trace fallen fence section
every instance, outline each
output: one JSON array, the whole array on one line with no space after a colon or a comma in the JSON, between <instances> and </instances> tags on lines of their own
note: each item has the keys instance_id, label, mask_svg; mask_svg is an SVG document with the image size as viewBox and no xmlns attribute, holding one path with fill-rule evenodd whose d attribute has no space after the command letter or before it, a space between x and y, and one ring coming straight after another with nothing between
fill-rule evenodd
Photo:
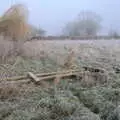
<instances>
[{"instance_id":1,"label":"fallen fence section","mask_svg":"<svg viewBox=\"0 0 120 120\"><path fill-rule=\"evenodd\" d=\"M30 78L34 78L35 76L38 77L42 77L56 75L68 73L77 72L80 70L69 70L69 71L55 72L48 73L34 74L30 72L29 71L27 75L21 76L12 77L4 79L4 81L15 81L24 80Z\"/></svg>"},{"instance_id":2,"label":"fallen fence section","mask_svg":"<svg viewBox=\"0 0 120 120\"><path fill-rule=\"evenodd\" d=\"M75 77L76 77L78 73L77 72L73 73L66 73L57 75L47 76L39 78L32 74L33 73L28 73L30 77L30 79L31 77L34 83L38 83L42 81L49 80L53 79L53 80L58 77L61 78L65 78L69 77L69 78L74 76Z\"/></svg>"},{"instance_id":3,"label":"fallen fence section","mask_svg":"<svg viewBox=\"0 0 120 120\"><path fill-rule=\"evenodd\" d=\"M104 77L104 80L105 82L107 79L107 77L105 77L104 76L105 76L105 72L103 70L95 69L90 67L86 68L88 67L84 67L85 70L81 71L82 70L72 70L59 72L43 73L39 74L35 74L31 72L28 72L27 75L23 76L12 77L10 78L4 79L4 81L17 81L24 80L28 81L27 80L31 81L36 84L41 83L39 82L43 82L49 80L54 80L55 83L57 81L55 81L58 77L61 81L62 78L73 78L73 77L78 79L78 78L82 79L80 78L85 79L87 75L88 77L89 75L89 79L92 75L93 79L92 77L93 80L95 77L95 81L97 77L101 80L103 77ZM3 81L2 79L1 82Z\"/></svg>"}]
</instances>

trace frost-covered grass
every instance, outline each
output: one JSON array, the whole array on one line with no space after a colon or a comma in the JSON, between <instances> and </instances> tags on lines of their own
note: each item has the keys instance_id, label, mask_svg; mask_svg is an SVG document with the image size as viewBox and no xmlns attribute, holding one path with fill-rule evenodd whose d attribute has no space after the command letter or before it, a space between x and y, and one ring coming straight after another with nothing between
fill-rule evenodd
<instances>
[{"instance_id":1,"label":"frost-covered grass","mask_svg":"<svg viewBox=\"0 0 120 120\"><path fill-rule=\"evenodd\" d=\"M84 66L90 66L104 69L108 76L108 80L106 84L103 84L102 79L97 83L101 84L87 86L90 82L91 78L88 82L88 84L85 83L88 81L82 81L79 79L61 79L61 82L56 86L52 83L47 87L41 86L39 85L37 86L32 83L26 83L28 84L20 83L14 83L4 82L0 83L0 119L11 120L114 120L116 110L120 109L119 108L120 100L120 77L119 73L120 65L120 51L119 46L115 42L114 46L106 45L108 44L103 45L104 41L100 46L100 41L93 43L88 43L88 44L75 41L71 43L67 41L63 42L56 41L49 41L45 42L41 41L37 41L33 42L29 42L24 45L22 50L22 56L17 57L13 57L1 62L0 67L0 73L1 79L7 77L12 76L23 75L30 71L34 73L50 72L65 69L64 64L66 62L67 58L71 59L70 54L71 49L74 53L72 57L74 58L73 63L76 67L80 69ZM93 82L97 82L98 78Z\"/></svg>"}]
</instances>

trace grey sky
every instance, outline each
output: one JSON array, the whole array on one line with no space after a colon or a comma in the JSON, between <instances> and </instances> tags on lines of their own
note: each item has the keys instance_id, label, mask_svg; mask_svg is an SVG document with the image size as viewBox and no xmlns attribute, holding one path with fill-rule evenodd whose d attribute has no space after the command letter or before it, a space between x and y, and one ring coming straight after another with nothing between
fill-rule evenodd
<instances>
[{"instance_id":1,"label":"grey sky","mask_svg":"<svg viewBox=\"0 0 120 120\"><path fill-rule=\"evenodd\" d=\"M1 14L11 5L17 3L24 3L28 8L30 12L30 23L31 23L37 26L39 25L47 31L48 31L48 34L59 34L61 31L61 29L67 22L72 20L75 19L81 10L90 10L94 11L102 16L103 20L102 23L104 27L104 31L107 31L110 27L114 27L112 28L116 29L120 30L120 0L4 0L0 6L0 14Z\"/></svg>"}]
</instances>

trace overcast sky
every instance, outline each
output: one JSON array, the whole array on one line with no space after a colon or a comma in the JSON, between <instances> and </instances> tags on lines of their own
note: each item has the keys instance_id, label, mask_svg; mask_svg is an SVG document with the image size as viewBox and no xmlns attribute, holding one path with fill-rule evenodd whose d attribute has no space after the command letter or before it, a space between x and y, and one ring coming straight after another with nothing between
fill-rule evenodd
<instances>
[{"instance_id":1,"label":"overcast sky","mask_svg":"<svg viewBox=\"0 0 120 120\"><path fill-rule=\"evenodd\" d=\"M116 29L120 31L120 0L3 0L2 3L1 5L0 3L0 14L2 15L5 10L7 9L13 4L17 3L21 3L25 4L28 7L30 14L29 18L30 16L29 22L37 26L40 26L47 31L48 31L48 34L60 34L61 30L66 23L76 18L80 11L83 10L91 10L97 13L102 16L103 19L102 24L104 27L104 31L106 31L111 27L113 27L113 29Z\"/></svg>"}]
</instances>

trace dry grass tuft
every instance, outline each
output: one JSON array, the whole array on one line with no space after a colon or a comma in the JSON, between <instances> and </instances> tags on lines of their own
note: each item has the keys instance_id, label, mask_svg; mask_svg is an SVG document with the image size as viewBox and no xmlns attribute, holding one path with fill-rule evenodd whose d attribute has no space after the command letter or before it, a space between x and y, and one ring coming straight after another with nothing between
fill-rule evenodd
<instances>
[{"instance_id":1,"label":"dry grass tuft","mask_svg":"<svg viewBox=\"0 0 120 120\"><path fill-rule=\"evenodd\" d=\"M69 52L64 64L65 69L74 69L76 67L75 54L74 50L71 48L70 48L68 52Z\"/></svg>"},{"instance_id":2,"label":"dry grass tuft","mask_svg":"<svg viewBox=\"0 0 120 120\"><path fill-rule=\"evenodd\" d=\"M57 77L54 79L54 85L58 85L60 82L61 78L59 76L55 76Z\"/></svg>"},{"instance_id":3,"label":"dry grass tuft","mask_svg":"<svg viewBox=\"0 0 120 120\"><path fill-rule=\"evenodd\" d=\"M2 84L4 85L0 86L0 99L4 99L2 100L6 99L10 99L15 97L19 95L20 93L20 89L19 89L16 87L10 84Z\"/></svg>"},{"instance_id":4,"label":"dry grass tuft","mask_svg":"<svg viewBox=\"0 0 120 120\"><path fill-rule=\"evenodd\" d=\"M0 63L6 63L7 59L9 55L10 51L12 51L13 47L13 45L11 41L4 40L1 36L0 38Z\"/></svg>"}]
</instances>

